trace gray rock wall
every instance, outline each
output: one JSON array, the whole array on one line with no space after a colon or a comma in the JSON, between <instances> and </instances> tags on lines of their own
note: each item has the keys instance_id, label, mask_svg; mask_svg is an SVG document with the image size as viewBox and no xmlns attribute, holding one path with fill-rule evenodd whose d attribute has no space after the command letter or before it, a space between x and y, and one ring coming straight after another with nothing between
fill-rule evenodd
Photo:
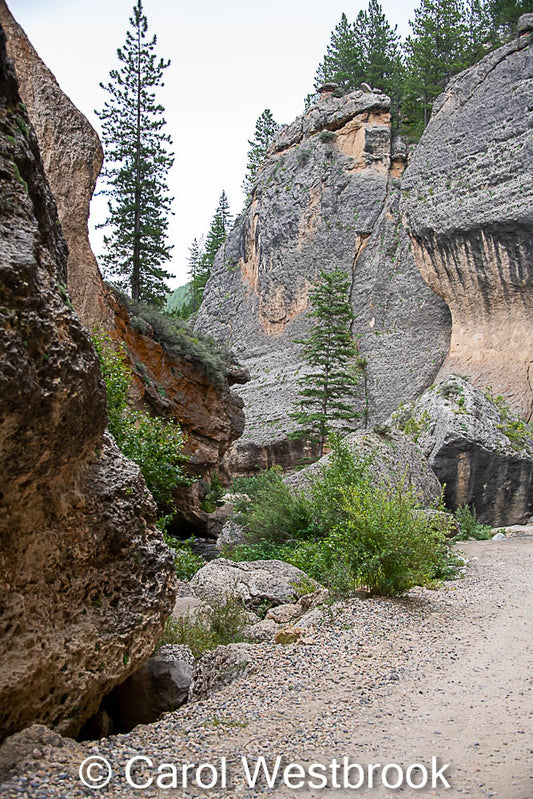
<instances>
[{"instance_id":1,"label":"gray rock wall","mask_svg":"<svg viewBox=\"0 0 533 799\"><path fill-rule=\"evenodd\" d=\"M369 404L368 422L385 419L401 399L412 398L432 382L447 352L450 324L446 304L426 287L417 270L397 214L398 190L403 158L391 152L389 101L383 94L357 91L340 99L326 92L318 104L279 133L259 173L249 205L237 221L223 249L218 254L196 323L198 328L229 344L250 372L253 380L238 390L245 402L246 426L243 439L232 447L225 460L229 472L247 473L276 462L288 467L311 453L295 442L287 443L287 434L294 426L289 417L298 396L297 379L304 369L297 340L308 333L308 294L321 269L343 268L352 279L351 299L355 315L354 329L368 363L366 379L352 398L355 408L365 410L365 381Z\"/></svg>"},{"instance_id":2,"label":"gray rock wall","mask_svg":"<svg viewBox=\"0 0 533 799\"><path fill-rule=\"evenodd\" d=\"M453 322L450 350L440 376L453 372L468 375L479 388L489 385L509 399L515 410L528 418L533 418L533 142L533 34L528 31L451 80L446 90L435 103L433 115L403 178L401 209L412 239L416 263L428 285L445 300L451 311Z\"/></svg>"}]
</instances>

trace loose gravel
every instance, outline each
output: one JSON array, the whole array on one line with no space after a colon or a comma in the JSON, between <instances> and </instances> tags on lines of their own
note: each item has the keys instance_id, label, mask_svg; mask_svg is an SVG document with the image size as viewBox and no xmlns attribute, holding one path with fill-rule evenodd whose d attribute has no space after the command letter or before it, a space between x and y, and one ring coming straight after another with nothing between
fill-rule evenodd
<instances>
[{"instance_id":1,"label":"loose gravel","mask_svg":"<svg viewBox=\"0 0 533 799\"><path fill-rule=\"evenodd\" d=\"M84 799L88 796L117 797L248 798L273 795L276 799L362 796L384 798L413 796L524 799L533 798L533 715L530 643L533 639L533 603L530 585L533 556L533 535L520 534L502 541L469 542L459 547L469 559L465 577L433 591L417 588L401 599L357 598L325 607L322 620L294 645L259 644L255 647L244 677L206 700L190 704L152 724L101 741L78 743L66 740L61 747L47 746L37 749L18 767L18 774L0 788L1 799ZM432 754L451 766L448 775L452 787L420 791L406 787L398 789L294 789L279 783L270 789L263 779L254 789L246 786L241 757L246 757L252 765L263 755L271 767L279 754L283 763L330 763L334 757L360 763L430 763ZM221 758L227 758L228 788L203 789L190 782L186 788L137 790L125 783L124 768L129 758L140 755L149 756L155 764L209 763L218 768ZM89 756L107 757L114 773L109 785L98 791L82 786L79 776L80 763Z\"/></svg>"}]
</instances>

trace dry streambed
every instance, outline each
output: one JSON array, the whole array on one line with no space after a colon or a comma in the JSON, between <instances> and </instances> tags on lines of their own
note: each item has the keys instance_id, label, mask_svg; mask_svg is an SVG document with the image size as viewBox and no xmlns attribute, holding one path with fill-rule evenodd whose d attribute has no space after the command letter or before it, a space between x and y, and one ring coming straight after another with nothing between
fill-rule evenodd
<instances>
[{"instance_id":1,"label":"dry streambed","mask_svg":"<svg viewBox=\"0 0 533 799\"><path fill-rule=\"evenodd\" d=\"M395 795L508 799L530 799L533 794L533 701L532 684L533 596L531 589L533 534L521 533L502 541L468 542L459 546L470 560L465 579L445 584L439 591L415 589L402 599L351 600L325 611L323 623L307 633L304 642L282 647L263 643L254 648L245 676L208 699L187 705L152 725L136 728L132 733L92 743L78 744L53 738L32 742L15 778L2 786L1 797L74 798L98 793L82 786L78 773L80 763L88 756L107 757L115 774L101 796L252 797L256 796L295 797L347 796L391 797ZM405 786L394 790L383 787L377 770L374 788L331 788L331 762L345 757L362 765L397 763L405 770L413 762L427 765L431 775L432 756L439 758L437 767L450 763L444 774L451 786L448 790L440 780L423 791ZM124 771L127 760L138 755L150 757L155 767L131 772L139 784L149 780L161 763L175 764L181 783L183 763L209 763L219 771L219 785L209 790L196 787L192 768L188 773L188 787L174 790L151 787L139 791L127 784ZM281 759L280 775L286 763L299 763L307 773L312 762L326 766L329 787L292 789L279 779L271 789L262 773L255 788L248 788L242 757L252 770L262 755L273 769L278 755ZM227 788L220 788L221 758L227 758ZM200 777L208 784L211 772L205 768ZM393 770L386 775L393 785L398 772Z\"/></svg>"}]
</instances>

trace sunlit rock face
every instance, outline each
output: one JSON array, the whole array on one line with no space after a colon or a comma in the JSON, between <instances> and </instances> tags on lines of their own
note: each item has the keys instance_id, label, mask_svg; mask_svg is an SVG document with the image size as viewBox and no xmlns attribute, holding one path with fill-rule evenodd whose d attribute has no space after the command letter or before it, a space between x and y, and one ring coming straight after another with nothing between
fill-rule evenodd
<instances>
[{"instance_id":1,"label":"sunlit rock face","mask_svg":"<svg viewBox=\"0 0 533 799\"><path fill-rule=\"evenodd\" d=\"M426 282L449 306L453 319L450 349L440 376L453 372L468 375L480 389L487 385L508 398L514 409L530 420L533 412L533 56L531 25L524 25L522 34L453 79L435 104L433 116L416 149L402 182L402 214L410 233L416 262Z\"/></svg>"}]
</instances>

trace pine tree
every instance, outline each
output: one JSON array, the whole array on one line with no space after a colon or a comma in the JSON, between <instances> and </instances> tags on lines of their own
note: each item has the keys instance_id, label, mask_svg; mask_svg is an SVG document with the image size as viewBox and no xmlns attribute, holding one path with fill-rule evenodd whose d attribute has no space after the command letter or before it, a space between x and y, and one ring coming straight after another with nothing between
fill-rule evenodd
<instances>
[{"instance_id":1,"label":"pine tree","mask_svg":"<svg viewBox=\"0 0 533 799\"><path fill-rule=\"evenodd\" d=\"M402 73L402 63L400 41L396 25L393 29L388 21L378 0L370 0L367 11L360 11L356 19L355 26L361 45L363 56L363 80L373 88L378 88L391 98L391 107L394 124L398 126L400 102Z\"/></svg>"},{"instance_id":2,"label":"pine tree","mask_svg":"<svg viewBox=\"0 0 533 799\"><path fill-rule=\"evenodd\" d=\"M421 4L415 11L415 18L410 23L414 34L406 39L406 50L407 56L404 106L407 110L411 130L416 134L420 134L429 120L433 102L438 95L444 90L450 78L466 66L466 34L461 0L421 0Z\"/></svg>"},{"instance_id":3,"label":"pine tree","mask_svg":"<svg viewBox=\"0 0 533 799\"><path fill-rule=\"evenodd\" d=\"M243 189L248 199L249 198L253 187L258 169L264 160L268 149L276 134L279 128L278 124L274 119L270 109L265 109L256 122L255 130L253 139L247 141L251 149L249 150L245 177L243 183Z\"/></svg>"},{"instance_id":4,"label":"pine tree","mask_svg":"<svg viewBox=\"0 0 533 799\"><path fill-rule=\"evenodd\" d=\"M156 100L155 89L163 84L163 72L171 63L155 56L156 36L149 38L147 19L143 12L142 0L136 0L124 46L116 51L121 67L110 71L110 83L99 85L110 95L101 112L97 112L102 122L102 135L105 152L105 166L102 174L106 182L103 192L108 196L108 218L102 226L111 230L104 238L105 253L102 259L106 273L119 287L130 292L133 299L162 304L168 289L164 281L172 276L162 267L172 257L166 239L172 199L168 193L167 174L173 163L173 154L168 150L172 143L169 135L165 133L164 109Z\"/></svg>"},{"instance_id":5,"label":"pine tree","mask_svg":"<svg viewBox=\"0 0 533 799\"><path fill-rule=\"evenodd\" d=\"M364 78L364 55L362 45L353 24L349 23L345 14L343 13L340 20L331 35L331 39L322 63L318 67L315 79L315 90L326 82L333 82L338 83L341 90L345 92L357 89Z\"/></svg>"},{"instance_id":6,"label":"pine tree","mask_svg":"<svg viewBox=\"0 0 533 799\"><path fill-rule=\"evenodd\" d=\"M348 401L359 380L357 348L350 331L353 314L348 298L349 279L345 272L337 268L331 272L321 271L317 283L310 293L310 317L314 322L308 338L300 342L303 346L303 358L311 368L311 372L301 377L298 404L299 410L290 415L300 428L290 436L298 438L304 437L318 445L318 457L322 456L327 437L331 432L353 429L353 422L361 416Z\"/></svg>"},{"instance_id":7,"label":"pine tree","mask_svg":"<svg viewBox=\"0 0 533 799\"><path fill-rule=\"evenodd\" d=\"M218 204L205 240L205 244L195 263L196 275L192 277L192 295L195 301L191 307L191 313L196 311L201 303L205 286L212 270L217 252L223 247L232 224L232 218L226 193L222 191Z\"/></svg>"},{"instance_id":8,"label":"pine tree","mask_svg":"<svg viewBox=\"0 0 533 799\"><path fill-rule=\"evenodd\" d=\"M532 0L488 0L488 10L492 21L492 25L495 36L496 43L500 43L514 36L516 32L516 25L519 18L522 14L529 13L533 13L533 5Z\"/></svg>"}]
</instances>

